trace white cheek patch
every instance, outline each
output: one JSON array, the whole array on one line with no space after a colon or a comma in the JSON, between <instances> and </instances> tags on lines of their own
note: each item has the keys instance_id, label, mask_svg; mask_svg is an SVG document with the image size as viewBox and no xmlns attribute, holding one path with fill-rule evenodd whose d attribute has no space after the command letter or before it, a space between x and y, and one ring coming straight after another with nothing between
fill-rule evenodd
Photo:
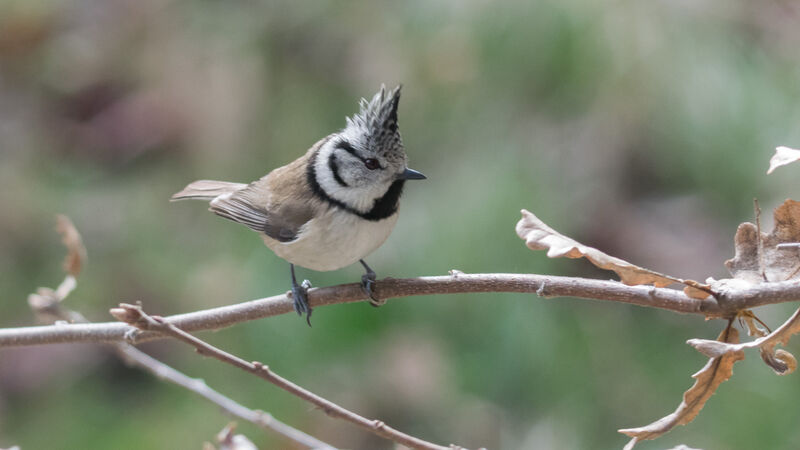
<instances>
[{"instance_id":1,"label":"white cheek patch","mask_svg":"<svg viewBox=\"0 0 800 450\"><path fill-rule=\"evenodd\" d=\"M320 188L329 196L360 212L366 213L373 207L375 200L383 196L389 188L390 183L381 182L364 186L344 186L336 179L329 162L331 155L337 152L336 146L339 140L333 139L320 149L315 162L315 174ZM347 169L344 164L339 164L340 178L347 182L353 178L344 173ZM342 157L354 158L348 154ZM346 154L344 150L339 150L341 154Z\"/></svg>"}]
</instances>

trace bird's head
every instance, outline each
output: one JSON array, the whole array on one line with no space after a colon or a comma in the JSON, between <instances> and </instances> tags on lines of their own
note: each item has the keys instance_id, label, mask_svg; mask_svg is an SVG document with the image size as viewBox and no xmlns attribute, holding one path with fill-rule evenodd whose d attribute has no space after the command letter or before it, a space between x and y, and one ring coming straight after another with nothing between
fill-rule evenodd
<instances>
[{"instance_id":1,"label":"bird's head","mask_svg":"<svg viewBox=\"0 0 800 450\"><path fill-rule=\"evenodd\" d=\"M360 112L346 119L346 128L332 135L320 150L316 162L316 171L320 184L329 196L359 211L368 211L393 185L398 189L402 189L402 181L410 179L425 179L424 175L407 167L407 157L399 130L397 113L401 90L400 86L389 91L382 85L380 91L373 96L371 100L361 99L360 104Z\"/></svg>"}]
</instances>

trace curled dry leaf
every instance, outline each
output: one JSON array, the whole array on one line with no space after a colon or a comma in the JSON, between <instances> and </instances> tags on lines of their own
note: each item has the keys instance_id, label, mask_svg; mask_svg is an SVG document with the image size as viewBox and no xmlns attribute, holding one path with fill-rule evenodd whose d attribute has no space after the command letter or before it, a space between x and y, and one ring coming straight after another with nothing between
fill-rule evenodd
<instances>
[{"instance_id":1,"label":"curled dry leaf","mask_svg":"<svg viewBox=\"0 0 800 450\"><path fill-rule=\"evenodd\" d=\"M745 349L759 348L763 360L779 375L791 374L796 368L797 362L793 355L786 351L773 349L778 344L785 345L793 334L800 333L800 308L780 327L771 333L752 341L742 344L700 339L692 339L686 342L705 355L711 357L719 357L741 352Z\"/></svg>"},{"instance_id":2,"label":"curled dry leaf","mask_svg":"<svg viewBox=\"0 0 800 450\"><path fill-rule=\"evenodd\" d=\"M597 267L616 272L623 283L630 285L652 284L658 287L663 287L680 281L674 278L645 269L618 258L609 255L592 247L586 246L553 230L532 213L526 210L521 210L522 218L516 226L516 231L519 237L525 240L528 247L533 250L547 250L547 256L551 258L563 257L572 258L579 258L584 257Z\"/></svg>"},{"instance_id":3,"label":"curled dry leaf","mask_svg":"<svg viewBox=\"0 0 800 450\"><path fill-rule=\"evenodd\" d=\"M796 369L797 362L794 356L787 351L780 349L768 348L764 346L759 346L759 352L762 360L779 375L783 375L791 373ZM748 327L748 335L760 338L768 335L769 331L758 324L761 321L749 310L745 310L738 314Z\"/></svg>"},{"instance_id":4,"label":"curled dry leaf","mask_svg":"<svg viewBox=\"0 0 800 450\"><path fill-rule=\"evenodd\" d=\"M792 246L778 248L779 244L800 242L800 202L788 199L774 211L774 228L770 234L763 233L759 236L758 228L755 224L746 222L739 225L735 238L735 257L724 263L734 278L754 283L783 281L796 278L800 275L800 248ZM762 243L759 247L759 237Z\"/></svg>"},{"instance_id":5,"label":"curled dry leaf","mask_svg":"<svg viewBox=\"0 0 800 450\"><path fill-rule=\"evenodd\" d=\"M721 383L730 378L734 363L744 358L744 353L740 351L734 351L729 353L725 353L720 356L711 358L703 368L692 376L697 381L684 393L683 400L674 413L643 427L617 430L635 439L631 442L654 439L669 431L677 425L684 425L692 421ZM738 343L739 339L737 330L729 323L719 336L717 341L734 343Z\"/></svg>"},{"instance_id":6,"label":"curled dry leaf","mask_svg":"<svg viewBox=\"0 0 800 450\"><path fill-rule=\"evenodd\" d=\"M774 352L770 353L760 348L760 353L763 361L778 375L785 375L793 373L797 367L797 361L793 354L785 350L781 349L774 350Z\"/></svg>"},{"instance_id":7,"label":"curled dry leaf","mask_svg":"<svg viewBox=\"0 0 800 450\"><path fill-rule=\"evenodd\" d=\"M637 266L621 259L609 255L597 249L582 244L553 230L532 213L526 210L521 210L522 217L516 226L516 231L519 237L526 241L526 245L533 250L547 250L547 256L551 258L563 257L572 258L579 258L584 257L597 267L615 272L623 283L629 285L653 285L657 287L664 287L674 283L682 283L687 285L686 294L694 298L707 298L709 287L696 281L679 279Z\"/></svg>"},{"instance_id":8,"label":"curled dry leaf","mask_svg":"<svg viewBox=\"0 0 800 450\"><path fill-rule=\"evenodd\" d=\"M62 236L62 242L66 246L68 253L63 263L63 268L67 274L56 290L44 287L39 287L36 292L29 295L28 300L29 306L38 313L45 314L51 309L57 307L77 286L76 276L80 273L81 267L86 258L86 251L79 233L69 218L64 215L57 215L56 231Z\"/></svg>"},{"instance_id":9,"label":"curled dry leaf","mask_svg":"<svg viewBox=\"0 0 800 450\"><path fill-rule=\"evenodd\" d=\"M59 214L57 217L56 231L61 235L63 244L67 247L68 253L63 263L63 270L76 278L79 274L82 266L87 257L86 250L79 233L72 222L67 216Z\"/></svg>"},{"instance_id":10,"label":"curled dry leaf","mask_svg":"<svg viewBox=\"0 0 800 450\"><path fill-rule=\"evenodd\" d=\"M800 160L800 150L793 149L787 147L781 146L776 148L776 152L770 160L770 164L767 173L768 174L772 173L777 167L787 165L796 161Z\"/></svg>"}]
</instances>

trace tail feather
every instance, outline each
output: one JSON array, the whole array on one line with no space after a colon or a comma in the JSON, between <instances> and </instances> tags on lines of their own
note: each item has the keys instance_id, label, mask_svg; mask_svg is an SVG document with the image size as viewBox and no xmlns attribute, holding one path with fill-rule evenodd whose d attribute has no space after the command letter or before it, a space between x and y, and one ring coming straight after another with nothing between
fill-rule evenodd
<instances>
[{"instance_id":1,"label":"tail feather","mask_svg":"<svg viewBox=\"0 0 800 450\"><path fill-rule=\"evenodd\" d=\"M232 193L245 188L248 184L209 180L199 180L189 184L181 191L173 195L170 199L172 201L187 199L194 199L211 200L223 194Z\"/></svg>"}]
</instances>

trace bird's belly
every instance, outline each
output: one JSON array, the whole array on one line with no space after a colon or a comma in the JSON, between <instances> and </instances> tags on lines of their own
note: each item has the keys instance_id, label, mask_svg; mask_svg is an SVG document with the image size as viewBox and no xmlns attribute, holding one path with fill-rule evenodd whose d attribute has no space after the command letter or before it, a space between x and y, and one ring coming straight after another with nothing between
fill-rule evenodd
<instances>
[{"instance_id":1,"label":"bird's belly","mask_svg":"<svg viewBox=\"0 0 800 450\"><path fill-rule=\"evenodd\" d=\"M283 243L262 235L265 244L280 257L294 264L317 271L331 271L350 265L367 256L385 242L392 230L398 218L397 213L381 221L369 221L352 214L345 213L336 209L332 209L322 216L311 220L302 227L295 241Z\"/></svg>"}]
</instances>

